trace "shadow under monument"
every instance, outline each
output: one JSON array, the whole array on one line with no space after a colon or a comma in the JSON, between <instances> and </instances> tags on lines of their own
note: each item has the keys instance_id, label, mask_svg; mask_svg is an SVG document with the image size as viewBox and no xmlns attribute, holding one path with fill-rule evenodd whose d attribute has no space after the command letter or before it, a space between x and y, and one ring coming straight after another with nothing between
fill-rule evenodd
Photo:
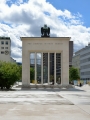
<instances>
[{"instance_id":1,"label":"shadow under monument","mask_svg":"<svg viewBox=\"0 0 90 120\"><path fill-rule=\"evenodd\" d=\"M65 87L61 87L55 88L55 87L53 84L52 87L48 88L50 87L46 88L46 87L41 88L37 86L38 87L30 88L31 87L26 88L22 88L22 85L16 85L18 86L13 86L12 88L8 90L4 88L3 90L0 89L0 91L34 91L38 92L36 91L41 91L54 92L67 91L69 91L82 92L80 91L85 92L85 90L82 90L78 88L74 88L76 87L74 85L70 85Z\"/></svg>"},{"instance_id":2,"label":"shadow under monument","mask_svg":"<svg viewBox=\"0 0 90 120\"><path fill-rule=\"evenodd\" d=\"M63 87L60 86L56 88L55 87L53 84L52 86L47 88L45 85L43 88L38 87L38 85L35 86L37 87L29 88L31 87L26 88L22 88L22 85L16 85L18 86L14 86L10 89L9 90L5 89L1 90L0 88L0 91L37 91L35 92L40 91L54 92L58 92L62 91L60 92L65 91L71 91L75 92L73 91L78 92L82 92L80 91L85 92L85 90L83 90L79 89L79 87L77 88L76 89L74 85L65 86L67 87L61 86ZM81 88L82 87L80 87L80 88Z\"/></svg>"}]
</instances>

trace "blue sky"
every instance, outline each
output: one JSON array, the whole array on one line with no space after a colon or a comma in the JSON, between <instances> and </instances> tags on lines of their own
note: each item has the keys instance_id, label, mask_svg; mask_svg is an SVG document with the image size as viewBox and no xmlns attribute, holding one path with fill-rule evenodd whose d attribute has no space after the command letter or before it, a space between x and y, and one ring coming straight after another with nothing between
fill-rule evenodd
<instances>
[{"instance_id":1,"label":"blue sky","mask_svg":"<svg viewBox=\"0 0 90 120\"><path fill-rule=\"evenodd\" d=\"M74 14L78 13L79 12L82 16L82 21L83 21L85 26L88 27L90 27L90 0L46 0L49 2L58 9L64 10L65 9L69 10L70 11Z\"/></svg>"},{"instance_id":2,"label":"blue sky","mask_svg":"<svg viewBox=\"0 0 90 120\"><path fill-rule=\"evenodd\" d=\"M90 0L45 0L50 3L51 3L54 7L58 9L65 10L66 9L70 11L74 14L79 13L82 15L82 19L81 17L83 24L87 27L89 27L90 25L90 14L89 16L90 12ZM10 7L11 5L16 3L18 0L9 0L11 1L8 0L7 3ZM20 0L21 2L21 4L29 2L27 1L29 0L23 0L23 3L22 0Z\"/></svg>"},{"instance_id":3,"label":"blue sky","mask_svg":"<svg viewBox=\"0 0 90 120\"><path fill-rule=\"evenodd\" d=\"M90 12L90 0L45 0L50 3L54 6L54 7L58 9L65 10L66 9L70 11L74 14L78 13L79 12L82 16L82 20L84 24L86 27L90 26L90 14L89 16ZM7 1L7 3L9 6L13 3L17 3L15 2L19 0L10 0L11 1ZM23 0L23 2L20 3L22 4L26 2L28 2L28 0ZM22 0L20 0L21 2Z\"/></svg>"},{"instance_id":4,"label":"blue sky","mask_svg":"<svg viewBox=\"0 0 90 120\"><path fill-rule=\"evenodd\" d=\"M18 61L16 62L21 62L22 60L22 51L21 46L22 48L22 43L20 39L20 37L26 36L31 37L39 37L41 36L40 29L44 24L47 24L51 29L51 37L71 37L71 39L74 43L74 52L75 52L86 46L90 41L90 16L89 18L90 10L90 0L0 0L0 36L6 36L11 38L11 54L14 59Z\"/></svg>"}]
</instances>

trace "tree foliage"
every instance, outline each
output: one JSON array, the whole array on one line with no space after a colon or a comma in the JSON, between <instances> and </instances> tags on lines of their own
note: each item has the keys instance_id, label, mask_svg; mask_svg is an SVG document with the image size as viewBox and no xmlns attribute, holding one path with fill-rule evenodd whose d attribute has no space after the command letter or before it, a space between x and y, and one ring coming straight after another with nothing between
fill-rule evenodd
<instances>
[{"instance_id":1,"label":"tree foliage","mask_svg":"<svg viewBox=\"0 0 90 120\"><path fill-rule=\"evenodd\" d=\"M80 78L78 69L73 67L72 66L69 70L69 79L70 81L79 79Z\"/></svg>"},{"instance_id":2,"label":"tree foliage","mask_svg":"<svg viewBox=\"0 0 90 120\"><path fill-rule=\"evenodd\" d=\"M31 81L34 80L34 76L35 72L34 73L34 68L30 68L30 79Z\"/></svg>"},{"instance_id":3,"label":"tree foliage","mask_svg":"<svg viewBox=\"0 0 90 120\"><path fill-rule=\"evenodd\" d=\"M54 78L54 76L52 75L50 75L50 82L52 82Z\"/></svg>"},{"instance_id":4,"label":"tree foliage","mask_svg":"<svg viewBox=\"0 0 90 120\"><path fill-rule=\"evenodd\" d=\"M7 62L1 62L0 60L0 86L2 90L4 86L5 87L8 89L17 81L21 79L21 66L16 65L18 64Z\"/></svg>"}]
</instances>

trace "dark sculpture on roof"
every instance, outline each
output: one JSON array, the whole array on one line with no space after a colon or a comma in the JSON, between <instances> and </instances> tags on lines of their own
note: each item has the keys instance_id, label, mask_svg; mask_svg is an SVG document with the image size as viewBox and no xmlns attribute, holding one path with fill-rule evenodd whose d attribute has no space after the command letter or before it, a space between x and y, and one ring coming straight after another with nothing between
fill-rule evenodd
<instances>
[{"instance_id":1,"label":"dark sculpture on roof","mask_svg":"<svg viewBox=\"0 0 90 120\"><path fill-rule=\"evenodd\" d=\"M48 27L47 26L45 23L44 27L41 27L41 37L50 37L50 28Z\"/></svg>"}]
</instances>

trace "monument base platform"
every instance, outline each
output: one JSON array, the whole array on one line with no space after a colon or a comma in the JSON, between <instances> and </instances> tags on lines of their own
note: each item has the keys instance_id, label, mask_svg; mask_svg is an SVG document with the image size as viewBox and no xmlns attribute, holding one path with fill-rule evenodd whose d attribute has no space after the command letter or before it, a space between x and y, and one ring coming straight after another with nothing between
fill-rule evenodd
<instances>
[{"instance_id":1,"label":"monument base platform","mask_svg":"<svg viewBox=\"0 0 90 120\"><path fill-rule=\"evenodd\" d=\"M23 88L21 89L25 88L29 89L28 88L30 89L31 88L39 89L40 88L44 89L51 88L64 88L68 89L69 88L73 88L75 86L71 85L63 85L59 84L61 85L36 85L24 86L26 85L22 86L24 85L20 86Z\"/></svg>"}]
</instances>

